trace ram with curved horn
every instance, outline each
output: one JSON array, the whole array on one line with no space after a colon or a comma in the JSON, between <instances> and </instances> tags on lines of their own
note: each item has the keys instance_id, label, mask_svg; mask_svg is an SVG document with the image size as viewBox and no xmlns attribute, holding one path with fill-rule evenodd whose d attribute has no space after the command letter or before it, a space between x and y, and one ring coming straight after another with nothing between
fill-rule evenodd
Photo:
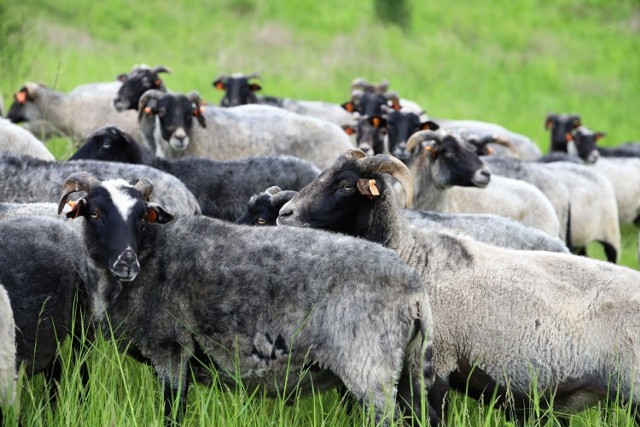
<instances>
[{"instance_id":1,"label":"ram with curved horn","mask_svg":"<svg viewBox=\"0 0 640 427\"><path fill-rule=\"evenodd\" d=\"M495 398L498 406L504 409L509 417L523 421L537 413L533 408L541 407L543 414L551 401L555 411L570 414L600 401L605 402L615 395L639 418L640 404L634 387L640 380L640 318L627 314L640 308L640 273L631 269L577 256L539 251L515 251L480 243L464 235L445 231L421 230L406 223L391 178L383 173L367 173L362 168L363 153L346 153L281 208L277 225L319 228L339 232L380 243L393 250L408 264L420 272L432 301L434 325L433 350L437 383L428 398L431 407L446 410L445 398L450 387L479 400ZM370 160L364 169L377 170L371 164L387 162L384 156L376 156L379 160ZM368 191L373 180L378 196ZM541 399L533 399L531 389L537 390ZM603 311L608 315L584 315Z\"/></svg>"}]
</instances>

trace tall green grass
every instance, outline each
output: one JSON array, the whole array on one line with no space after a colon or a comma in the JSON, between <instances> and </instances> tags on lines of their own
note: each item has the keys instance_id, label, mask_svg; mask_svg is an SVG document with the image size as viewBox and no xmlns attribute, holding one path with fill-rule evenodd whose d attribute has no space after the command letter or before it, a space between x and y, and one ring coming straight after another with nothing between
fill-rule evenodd
<instances>
[{"instance_id":1,"label":"tall green grass","mask_svg":"<svg viewBox=\"0 0 640 427\"><path fill-rule=\"evenodd\" d=\"M545 152L549 137L542 126L547 112L580 112L586 125L607 132L606 146L640 138L637 114L640 108L640 4L635 0L518 0L435 2L404 0L399 19L381 9L395 3L382 0L323 0L217 0L155 1L30 0L18 1L0 0L0 95L8 109L12 94L26 81L40 81L65 92L82 83L114 80L117 74L128 71L133 64L166 65L174 72L162 77L172 91L198 91L208 102L217 103L221 96L210 84L219 73L260 71L264 94L342 102L350 97L350 81L359 75L375 82L386 78L400 95L420 103L432 117L471 118L496 122L533 138ZM112 341L99 338L80 356L87 361L91 376L83 398L78 368L71 357L68 342L61 350L65 364L57 409L47 402L42 378L27 379L22 373L18 407L23 426L162 426L162 395L153 370L120 354ZM359 411L348 417L335 390L303 398L292 404L238 388L229 391L219 384L213 387L195 386L190 391L185 426L369 426L370 418ZM481 404L453 392L449 425L498 426L510 424L492 402ZM570 418L570 426L631 425L633 421L623 406L604 404ZM631 226L623 230L622 264L636 268L637 232ZM58 158L67 158L74 148L69 140L57 139L48 143ZM6 408L6 425L17 425L16 408ZM547 416L557 425L556 413L543 414L538 405L533 412ZM596 244L589 247L590 255L604 258Z\"/></svg>"}]
</instances>

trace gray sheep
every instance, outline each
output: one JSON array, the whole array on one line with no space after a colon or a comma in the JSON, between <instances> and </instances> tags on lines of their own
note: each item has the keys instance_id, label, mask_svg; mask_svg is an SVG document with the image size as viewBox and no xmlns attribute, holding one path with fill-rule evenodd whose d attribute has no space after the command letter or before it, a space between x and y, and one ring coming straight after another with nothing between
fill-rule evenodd
<instances>
[{"instance_id":1,"label":"gray sheep","mask_svg":"<svg viewBox=\"0 0 640 427\"><path fill-rule=\"evenodd\" d=\"M421 272L431 298L434 323L433 349L436 384L429 398L433 408L442 408L445 394L450 387L476 398L496 396L499 403L504 401L508 416L523 418L532 413L532 391L540 396L541 411L551 401L556 413L573 413L613 397L632 405L632 412L638 415L637 386L640 380L640 319L635 315L640 309L640 272L613 264L572 255L537 251L515 251L482 244L468 238L447 233L427 232L407 226L400 213L397 196L386 173L395 176L411 195L411 175L401 162L389 156L366 157L362 152L352 151L343 156L281 209L277 224L321 228L350 234L381 243L394 250L409 264Z\"/></svg>"},{"instance_id":2,"label":"gray sheep","mask_svg":"<svg viewBox=\"0 0 640 427\"><path fill-rule=\"evenodd\" d=\"M83 141L90 132L99 127L109 124L118 126L140 140L140 133L135 112L120 113L115 110L111 103L121 83L117 82L95 83L79 86L69 93L62 93L39 83L27 83L14 95L15 99L8 112L7 118L15 123L24 122L34 123L45 122L59 134L69 137L78 142Z\"/></svg>"},{"instance_id":3,"label":"gray sheep","mask_svg":"<svg viewBox=\"0 0 640 427\"><path fill-rule=\"evenodd\" d=\"M506 216L522 223L542 230L555 237L565 238L561 235L559 220L552 205L540 190L530 184L516 180L498 176L492 176L490 170L477 155L457 133L434 132L426 130L417 132L411 136L407 142L407 151L412 153L407 163L415 179L414 196L414 206L419 209L446 212L485 213Z\"/></svg>"},{"instance_id":4,"label":"gray sheep","mask_svg":"<svg viewBox=\"0 0 640 427\"><path fill-rule=\"evenodd\" d=\"M308 161L291 156L264 156L224 161L192 157L176 159L165 159L157 157L145 147L139 145L127 134L112 125L95 130L89 136L82 146L70 159L91 159L117 161L129 163L142 163L176 176L196 197L204 215L227 220L234 221L243 213L251 196L267 186L276 185L294 190L298 190L318 176L321 171Z\"/></svg>"},{"instance_id":5,"label":"gray sheep","mask_svg":"<svg viewBox=\"0 0 640 427\"><path fill-rule=\"evenodd\" d=\"M76 338L82 335L82 321L86 304L86 285L93 280L87 267L81 235L68 224L56 218L49 217L27 216L0 220L0 281L8 293L16 326L16 362L25 367L25 372L30 376L43 372L48 380L59 384L61 377L61 367L58 354L61 343L69 336ZM79 339L73 339L73 348L78 350L80 343ZM50 391L55 396L53 386Z\"/></svg>"},{"instance_id":6,"label":"gray sheep","mask_svg":"<svg viewBox=\"0 0 640 427\"><path fill-rule=\"evenodd\" d=\"M542 250L556 252L568 253L568 249L562 240L551 236L537 228L526 226L518 222L502 216L485 214L464 214L433 212L410 209L403 209L403 215L410 224L416 227L434 231L446 229L467 235L481 242L507 248L523 250ZM283 205L293 198L298 193L294 191L283 191L277 187L271 187L266 190L251 197L244 215L238 219L235 223L255 225L276 225L278 214ZM2 207L0 203L0 218L2 215Z\"/></svg>"},{"instance_id":7,"label":"gray sheep","mask_svg":"<svg viewBox=\"0 0 640 427\"><path fill-rule=\"evenodd\" d=\"M20 126L15 125L6 119L0 118L0 152L4 152L29 155L36 158L53 161L55 158L51 152L46 148L44 144L31 133Z\"/></svg>"},{"instance_id":8,"label":"gray sheep","mask_svg":"<svg viewBox=\"0 0 640 427\"><path fill-rule=\"evenodd\" d=\"M5 288L0 283L0 423L3 419L2 406L14 404L13 403L17 386L16 355L15 324L13 313L8 294Z\"/></svg>"},{"instance_id":9,"label":"gray sheep","mask_svg":"<svg viewBox=\"0 0 640 427\"><path fill-rule=\"evenodd\" d=\"M340 127L332 123L306 116L295 114L279 108L262 105L247 105L231 108L208 106L201 108L199 95L192 93L188 95L168 94L155 90L146 91L140 100L139 113L139 122L142 135L148 145L154 148L159 157L175 158L193 156L222 160L229 160L252 156L279 155L292 155L309 161L321 169L329 165L341 153L352 147L350 139Z\"/></svg>"},{"instance_id":10,"label":"gray sheep","mask_svg":"<svg viewBox=\"0 0 640 427\"><path fill-rule=\"evenodd\" d=\"M69 195L80 190L87 193L67 216L84 218L85 243L90 262L100 278L90 289L94 319L114 332L117 339L141 360L152 363L164 386L165 416L170 416L176 396L184 409L190 375L186 368L195 369L195 379L207 374L206 366L215 368L222 383L234 384L239 375L248 390L261 386L271 395L290 392L298 384L307 393L312 386L321 389L343 383L357 400L373 406L379 421L386 402L397 393L399 405L405 403L420 416L421 379L429 388L432 377L430 342L431 324L429 300L419 276L392 252L380 246L348 237L339 237L317 230L241 226L201 216L173 218L162 207L144 202L153 190L151 182L143 178L133 186L121 180L101 182L87 173L75 173L66 180L59 206L63 208ZM435 412L428 408L433 426L439 422Z\"/></svg>"},{"instance_id":11,"label":"gray sheep","mask_svg":"<svg viewBox=\"0 0 640 427\"><path fill-rule=\"evenodd\" d=\"M180 215L187 215L200 214L201 210L194 195L175 177L147 166L86 160L81 160L65 162L49 162L27 156L22 156L0 153L0 202L56 202L59 197L59 186L71 173L79 171L88 171L104 179L122 178L132 180L142 175L151 177L156 184L157 192L152 195L152 201L161 203Z\"/></svg>"}]
</instances>

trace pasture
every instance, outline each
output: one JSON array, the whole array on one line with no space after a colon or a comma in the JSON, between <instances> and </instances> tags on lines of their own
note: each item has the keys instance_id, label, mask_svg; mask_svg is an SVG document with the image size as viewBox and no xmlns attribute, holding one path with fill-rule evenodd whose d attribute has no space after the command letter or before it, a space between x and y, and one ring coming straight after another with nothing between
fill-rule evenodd
<instances>
[{"instance_id":1,"label":"pasture","mask_svg":"<svg viewBox=\"0 0 640 427\"><path fill-rule=\"evenodd\" d=\"M640 138L640 3L636 0L491 1L421 2L417 0L295 1L240 0L128 1L52 0L0 1L0 94L7 110L14 94L26 81L40 82L65 92L83 83L115 81L115 75L128 72L134 64L164 65L173 71L162 78L171 91L187 92L195 90L209 103L218 104L221 94L210 85L219 73L259 72L264 95L342 103L350 98L350 82L359 75L375 82L388 78L391 89L423 106L430 117L486 120L531 137L545 153L550 141L543 122L547 112L580 113L586 126L608 133L601 144L611 146ZM162 426L162 392L152 369L121 355L110 340L100 340L88 345L81 357L87 360L91 376L87 394L79 399L81 386L79 370L72 362L68 345L63 347L64 373L56 410L46 400L42 378L28 379L21 373L18 405L23 426ZM372 425L366 413L348 414L335 390L288 403L284 397L275 400L243 389L227 390L217 383L213 372L214 387L196 386L189 393L188 413L183 425L258 426L341 426ZM497 426L511 424L489 401L483 405L455 394L448 425ZM634 425L627 406L600 406L571 417L570 426ZM623 227L621 264L636 269L637 228ZM59 160L68 158L76 149L73 140L57 137L46 143ZM17 425L15 408L9 408L5 425ZM603 258L600 248L594 245L588 249L592 257ZM538 414L557 424L556 414L552 411Z\"/></svg>"}]
</instances>

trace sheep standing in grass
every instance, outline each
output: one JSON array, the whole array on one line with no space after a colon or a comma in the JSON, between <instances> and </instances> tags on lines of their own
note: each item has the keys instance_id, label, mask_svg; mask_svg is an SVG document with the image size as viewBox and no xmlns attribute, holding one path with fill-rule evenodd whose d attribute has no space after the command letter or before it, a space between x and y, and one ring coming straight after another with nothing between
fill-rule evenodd
<instances>
[{"instance_id":1,"label":"sheep standing in grass","mask_svg":"<svg viewBox=\"0 0 640 427\"><path fill-rule=\"evenodd\" d=\"M423 383L429 388L432 378L430 342L431 326L429 300L419 276L387 248L345 236L340 238L317 230L241 226L201 216L173 218L160 206L144 202L152 192L152 184L144 178L133 186L121 180L101 182L85 172L68 177L60 202L61 210L72 193L82 191L87 195L76 202L68 216L84 218L85 244L90 264L100 278L90 289L95 319L113 332L127 349L153 365L164 386L165 415L170 417L176 397L184 409L191 366L196 372L195 378L206 373L202 365L215 368L222 383L233 384L240 378L249 391L261 385L269 394L288 395L294 387L301 387L303 392L344 384L356 399L372 406L381 421L387 400L397 394L399 403L420 415ZM427 405L432 425L439 423L436 413Z\"/></svg>"},{"instance_id":2,"label":"sheep standing in grass","mask_svg":"<svg viewBox=\"0 0 640 427\"><path fill-rule=\"evenodd\" d=\"M8 294L5 288L0 283L0 424L3 418L1 406L5 404L12 404L15 397L17 372L16 371L16 355L15 322Z\"/></svg>"},{"instance_id":3,"label":"sheep standing in grass","mask_svg":"<svg viewBox=\"0 0 640 427\"><path fill-rule=\"evenodd\" d=\"M513 179L492 176L490 170L458 134L437 132L427 130L417 132L411 136L407 142L407 151L412 153L407 163L415 178L414 206L419 209L444 212L497 214L511 218L524 224L538 228L555 237L566 238L560 233L561 227L553 206L540 190L530 184Z\"/></svg>"},{"instance_id":4,"label":"sheep standing in grass","mask_svg":"<svg viewBox=\"0 0 640 427\"><path fill-rule=\"evenodd\" d=\"M16 361L25 367L25 372L30 376L43 372L51 385L52 398L55 392L53 385L61 380L61 365L59 359L59 347L69 335L74 339L73 347L77 349L80 342L76 339L82 335L82 318L86 302L85 297L86 285L93 280L86 265L81 236L71 225L52 217L26 216L0 220L0 281L8 293L15 321L16 333Z\"/></svg>"},{"instance_id":5,"label":"sheep standing in grass","mask_svg":"<svg viewBox=\"0 0 640 427\"><path fill-rule=\"evenodd\" d=\"M298 190L318 176L321 171L310 162L291 156L258 156L235 160L219 161L210 159L191 157L176 159L165 159L157 157L145 147L139 145L127 134L114 126L106 126L91 133L83 145L70 159L90 159L116 161L128 163L142 163L173 175L179 179L196 197L204 215L231 221L235 220L242 215L251 196L267 186L275 185L294 190Z\"/></svg>"},{"instance_id":6,"label":"sheep standing in grass","mask_svg":"<svg viewBox=\"0 0 640 427\"><path fill-rule=\"evenodd\" d=\"M436 385L429 398L433 408L442 408L442 400L450 387L476 398L489 398L495 392L499 403L503 401L510 417L526 418L531 413L531 392L540 395L542 409L552 401L554 412L576 412L615 396L623 403L632 405L632 412L638 415L640 399L637 392L640 379L640 319L636 314L640 308L640 273L625 267L573 255L534 251L514 251L482 244L468 238L448 233L426 232L407 225L400 212L397 195L387 174L394 176L411 196L411 174L401 162L389 156L366 157L364 153L354 150L342 156L316 180L308 185L281 209L277 224L325 229L361 237L391 247L409 264L421 273L431 298L434 323L433 349Z\"/></svg>"}]
</instances>

